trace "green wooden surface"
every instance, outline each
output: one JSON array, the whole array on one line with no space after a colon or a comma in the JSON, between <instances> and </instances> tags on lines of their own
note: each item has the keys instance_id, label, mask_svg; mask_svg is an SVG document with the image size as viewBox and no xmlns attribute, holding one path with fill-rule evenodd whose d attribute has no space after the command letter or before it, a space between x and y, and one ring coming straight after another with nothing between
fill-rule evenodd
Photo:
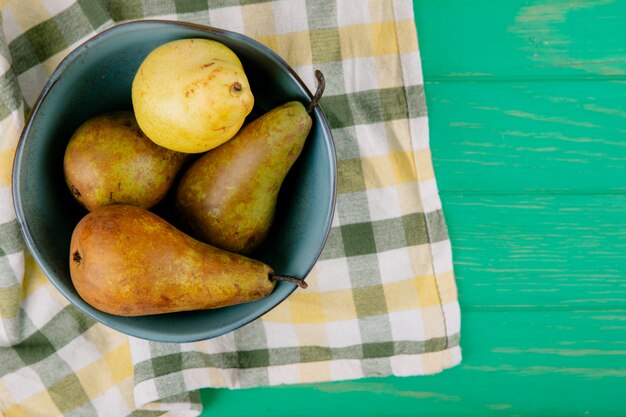
<instances>
[{"instance_id":1,"label":"green wooden surface","mask_svg":"<svg viewBox=\"0 0 626 417\"><path fill-rule=\"evenodd\" d=\"M202 390L206 416L468 416L626 416L626 0L414 0L430 121L431 146L438 183L451 238L462 312L463 364L435 376L398 378L392 377L321 384L241 390Z\"/></svg>"}]
</instances>

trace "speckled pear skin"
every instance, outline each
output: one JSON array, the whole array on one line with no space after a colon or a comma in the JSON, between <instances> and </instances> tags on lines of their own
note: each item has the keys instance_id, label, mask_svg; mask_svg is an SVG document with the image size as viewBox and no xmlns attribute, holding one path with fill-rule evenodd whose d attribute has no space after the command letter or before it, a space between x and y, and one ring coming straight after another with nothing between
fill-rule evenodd
<instances>
[{"instance_id":1,"label":"speckled pear skin","mask_svg":"<svg viewBox=\"0 0 626 417\"><path fill-rule=\"evenodd\" d=\"M233 139L207 153L195 162L182 176L176 192L176 207L181 223L191 235L202 241L223 249L242 254L251 254L267 236L274 218L279 190L287 174L300 154L312 125L311 118L302 104L296 101L291 101L273 109L245 125Z\"/></svg>"},{"instance_id":2,"label":"speckled pear skin","mask_svg":"<svg viewBox=\"0 0 626 417\"><path fill-rule=\"evenodd\" d=\"M132 86L132 97L133 107L139 124L149 138L159 145L177 151L189 153L199 153L208 151L232 138L238 131L253 108L255 101L244 69L237 55L225 45L214 40L193 38L175 40L164 44L153 50L143 61L134 78Z\"/></svg>"},{"instance_id":3,"label":"speckled pear skin","mask_svg":"<svg viewBox=\"0 0 626 417\"><path fill-rule=\"evenodd\" d=\"M269 278L273 272L272 268L261 262L236 254L215 248L190 237L150 211L131 205L108 205L95 210L85 216L78 224L72 234L69 259L71 280L80 296L94 308L107 313L123 316L140 316L182 311L212 309L253 301L267 296L274 290L275 282Z\"/></svg>"},{"instance_id":4,"label":"speckled pear skin","mask_svg":"<svg viewBox=\"0 0 626 417\"><path fill-rule=\"evenodd\" d=\"M147 208L151 208L161 201L169 190L188 155L170 150L157 145L145 136L139 127L131 111L118 111L96 116L86 121L75 131L65 150L63 165L65 180L74 198L90 211L105 205L119 203L129 204Z\"/></svg>"}]
</instances>

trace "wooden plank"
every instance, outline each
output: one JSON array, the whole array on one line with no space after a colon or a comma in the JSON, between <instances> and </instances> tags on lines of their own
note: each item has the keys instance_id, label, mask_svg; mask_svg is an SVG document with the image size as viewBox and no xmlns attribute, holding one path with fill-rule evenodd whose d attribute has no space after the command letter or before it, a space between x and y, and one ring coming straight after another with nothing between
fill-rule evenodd
<instances>
[{"instance_id":1,"label":"wooden plank","mask_svg":"<svg viewBox=\"0 0 626 417\"><path fill-rule=\"evenodd\" d=\"M425 79L432 81L446 79L526 80L539 79L624 79L626 75L626 26L623 21L626 14L626 2L619 0L505 0L436 0L413 0Z\"/></svg>"},{"instance_id":2,"label":"wooden plank","mask_svg":"<svg viewBox=\"0 0 626 417\"><path fill-rule=\"evenodd\" d=\"M626 304L626 196L621 194L599 195L495 195L491 196L471 195L447 195L443 198L444 210L451 237L454 262L462 309L567 309L591 308L596 309L623 308Z\"/></svg>"},{"instance_id":3,"label":"wooden plank","mask_svg":"<svg viewBox=\"0 0 626 417\"><path fill-rule=\"evenodd\" d=\"M253 415L258 416L340 416L344 417L381 416L525 416L530 415L555 416L626 416L626 340L626 310L606 312L581 311L565 312L515 312L505 315L489 312L466 312L463 319L464 333L462 342L465 354L464 362L460 366L430 377L372 378L362 380L286 387L260 388L249 390L203 390L202 395L206 406L203 415L236 417Z\"/></svg>"},{"instance_id":4,"label":"wooden plank","mask_svg":"<svg viewBox=\"0 0 626 417\"><path fill-rule=\"evenodd\" d=\"M615 0L414 0L430 119L433 160L451 237L462 310L463 364L432 377L383 378L322 384L236 390L203 390L204 416L415 416L532 416L626 416L626 303L626 247L624 179L626 95L626 2Z\"/></svg>"},{"instance_id":5,"label":"wooden plank","mask_svg":"<svg viewBox=\"0 0 626 417\"><path fill-rule=\"evenodd\" d=\"M626 123L626 82L584 82L442 83L427 83L426 89L433 161L440 191L447 192L517 193L552 190L577 192L626 191Z\"/></svg>"}]
</instances>

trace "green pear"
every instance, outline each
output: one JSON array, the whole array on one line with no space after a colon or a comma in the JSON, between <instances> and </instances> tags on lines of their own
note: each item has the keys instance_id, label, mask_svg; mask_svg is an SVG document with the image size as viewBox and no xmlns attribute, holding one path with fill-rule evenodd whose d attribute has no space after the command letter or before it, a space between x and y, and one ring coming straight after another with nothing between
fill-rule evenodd
<instances>
[{"instance_id":1,"label":"green pear","mask_svg":"<svg viewBox=\"0 0 626 417\"><path fill-rule=\"evenodd\" d=\"M135 316L204 309L213 309L253 301L267 296L274 290L276 280L286 280L307 287L301 279L276 275L270 266L258 261L213 247L190 237L150 211L134 206L117 204L101 207L87 214L76 226L71 237L69 261L71 279L80 296L93 307L107 313L124 316Z\"/></svg>"},{"instance_id":2,"label":"green pear","mask_svg":"<svg viewBox=\"0 0 626 417\"><path fill-rule=\"evenodd\" d=\"M192 235L205 242L223 249L242 254L249 254L266 238L274 217L278 194L285 177L300 154L312 125L312 119L301 102L291 101L271 110L244 126L233 139L205 154L191 165L182 176L176 192L175 202L182 224Z\"/></svg>"},{"instance_id":3,"label":"green pear","mask_svg":"<svg viewBox=\"0 0 626 417\"><path fill-rule=\"evenodd\" d=\"M158 146L145 136L139 127L131 111L120 111L100 115L87 120L75 131L65 150L63 167L66 182L74 198L86 208L92 210L108 204L121 203L136 205L145 208L152 207L162 200L171 186L188 155Z\"/></svg>"}]
</instances>

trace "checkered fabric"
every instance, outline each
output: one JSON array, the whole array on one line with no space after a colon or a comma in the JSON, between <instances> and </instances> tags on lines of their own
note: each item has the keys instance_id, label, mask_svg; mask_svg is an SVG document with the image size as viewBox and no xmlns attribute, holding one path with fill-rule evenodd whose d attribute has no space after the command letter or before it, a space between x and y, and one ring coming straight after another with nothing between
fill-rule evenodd
<instances>
[{"instance_id":1,"label":"checkered fabric","mask_svg":"<svg viewBox=\"0 0 626 417\"><path fill-rule=\"evenodd\" d=\"M353 379L372 376L433 374L460 362L460 317L449 242L431 162L426 108L415 24L411 0L288 0L282 1L220 0L216 1L68 0L16 0L1 2L0 81L0 411L6 416L52 416L197 415L201 408L198 389L208 387L245 387ZM216 339L188 344L157 343L128 337L91 320L69 304L48 281L25 248L13 209L10 189L12 161L24 120L51 72L68 52L96 33L123 20L154 18L187 21L242 32L276 50L314 90L313 69L321 69L328 83L321 105L332 127L338 158L337 208L329 238L321 258L307 279L309 289L297 291L286 301L254 323Z\"/></svg>"}]
</instances>

